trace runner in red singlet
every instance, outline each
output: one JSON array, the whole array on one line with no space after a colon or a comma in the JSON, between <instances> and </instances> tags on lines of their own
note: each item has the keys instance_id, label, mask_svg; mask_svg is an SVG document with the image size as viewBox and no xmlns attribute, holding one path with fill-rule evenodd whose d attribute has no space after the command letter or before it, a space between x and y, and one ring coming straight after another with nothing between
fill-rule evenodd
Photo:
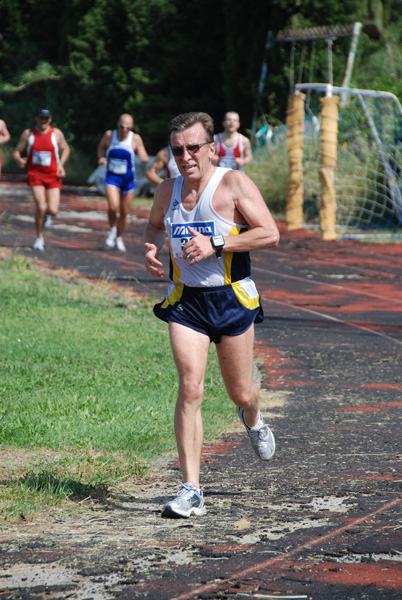
<instances>
[{"instance_id":1,"label":"runner in red singlet","mask_svg":"<svg viewBox=\"0 0 402 600\"><path fill-rule=\"evenodd\" d=\"M21 168L27 168L27 183L32 189L34 199L36 206L35 216L36 234L37 235L33 249L44 251L43 229L46 215L56 216L58 212L60 203L60 190L62 186L62 179L66 174L64 166L70 155L70 149L61 130L51 126L52 114L49 109L43 108L36 111L35 116L36 126L26 130L22 133L17 146L13 153L13 158ZM22 156L26 151L26 157Z\"/></svg>"},{"instance_id":2,"label":"runner in red singlet","mask_svg":"<svg viewBox=\"0 0 402 600\"><path fill-rule=\"evenodd\" d=\"M244 171L243 167L253 161L253 156L250 141L247 137L239 133L240 122L239 113L230 111L225 114L223 125L224 131L214 136L215 146L215 155L212 160L215 165L219 166Z\"/></svg>"}]
</instances>

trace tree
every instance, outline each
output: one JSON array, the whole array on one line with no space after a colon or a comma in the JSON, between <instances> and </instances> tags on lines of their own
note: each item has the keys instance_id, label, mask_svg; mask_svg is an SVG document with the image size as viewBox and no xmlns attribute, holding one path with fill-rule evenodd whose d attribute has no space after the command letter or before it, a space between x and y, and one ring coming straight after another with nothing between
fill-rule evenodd
<instances>
[{"instance_id":1,"label":"tree","mask_svg":"<svg viewBox=\"0 0 402 600\"><path fill-rule=\"evenodd\" d=\"M287 27L305 27L362 21L363 28L352 82L364 87L386 85L401 90L401 21L399 0L305 0L255 0L252 4L239 0L205 0L201 3L186 4L178 0L62 0L56 5L49 0L0 0L0 109L15 136L31 123L34 110L39 104L47 104L54 110L56 125L62 128L73 148L95 155L95 147L103 130L113 126L121 111L131 112L149 151L153 153L166 143L166 124L174 115L191 110L201 110L211 113L219 127L226 110L238 110L244 130L250 129L255 108L278 119L284 119L289 91L290 45L274 43L265 51L268 29L275 33ZM334 79L338 83L344 71L350 40L339 39L333 46ZM314 80L326 81L326 45L317 47ZM257 91L263 59L267 62L268 71L261 106ZM295 52L295 78L301 61L302 48L299 44ZM308 80L307 55L303 77Z\"/></svg>"}]
</instances>

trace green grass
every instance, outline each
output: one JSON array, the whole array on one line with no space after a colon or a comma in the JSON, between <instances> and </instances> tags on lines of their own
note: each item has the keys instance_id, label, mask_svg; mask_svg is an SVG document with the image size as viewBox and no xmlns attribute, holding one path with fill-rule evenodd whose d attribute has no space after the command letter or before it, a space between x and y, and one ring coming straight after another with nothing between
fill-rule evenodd
<instances>
[{"instance_id":1,"label":"green grass","mask_svg":"<svg viewBox=\"0 0 402 600\"><path fill-rule=\"evenodd\" d=\"M171 355L167 326L153 315L151 301L136 301L124 296L116 299L105 289L94 289L84 285L69 285L34 268L31 262L20 256L0 261L0 301L2 308L0 327L0 451L2 455L0 471L0 516L24 514L49 506L88 496L101 498L108 488L141 478L158 458L175 451L173 417L177 387L177 374ZM203 408L206 441L211 441L235 420L235 411L224 390L215 353L211 351Z\"/></svg>"}]
</instances>

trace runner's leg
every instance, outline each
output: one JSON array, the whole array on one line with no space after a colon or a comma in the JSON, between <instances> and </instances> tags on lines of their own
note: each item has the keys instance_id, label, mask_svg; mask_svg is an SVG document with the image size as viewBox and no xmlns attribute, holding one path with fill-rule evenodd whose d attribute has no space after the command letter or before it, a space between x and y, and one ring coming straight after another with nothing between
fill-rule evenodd
<instances>
[{"instance_id":1,"label":"runner's leg","mask_svg":"<svg viewBox=\"0 0 402 600\"><path fill-rule=\"evenodd\" d=\"M134 196L134 189L126 193L121 195L119 210L119 216L117 220L117 237L121 237L123 233L126 226L130 207Z\"/></svg>"},{"instance_id":2,"label":"runner's leg","mask_svg":"<svg viewBox=\"0 0 402 600\"><path fill-rule=\"evenodd\" d=\"M54 217L56 216L59 210L60 202L60 188L52 188L46 190L46 198L47 206L46 213Z\"/></svg>"},{"instance_id":3,"label":"runner's leg","mask_svg":"<svg viewBox=\"0 0 402 600\"><path fill-rule=\"evenodd\" d=\"M36 208L35 213L35 218L36 234L38 238L43 236L43 230L44 220L46 209L46 191L44 186L32 186L32 191L35 204Z\"/></svg>"},{"instance_id":4,"label":"runner's leg","mask_svg":"<svg viewBox=\"0 0 402 600\"><path fill-rule=\"evenodd\" d=\"M120 189L115 186L111 185L106 185L106 197L108 204L108 216L109 224L110 228L115 227L118 215L119 208L120 202Z\"/></svg>"},{"instance_id":5,"label":"runner's leg","mask_svg":"<svg viewBox=\"0 0 402 600\"><path fill-rule=\"evenodd\" d=\"M203 426L201 408L204 390L204 381L207 365L210 342L209 337L205 335L180 324L171 322L169 325L170 337L173 354L179 377L179 388L174 420L176 439L180 464L184 482L190 483L199 488L199 481L201 454L203 439Z\"/></svg>"},{"instance_id":6,"label":"runner's leg","mask_svg":"<svg viewBox=\"0 0 402 600\"><path fill-rule=\"evenodd\" d=\"M222 374L228 394L235 405L243 408L246 421L250 428L258 424L259 418L259 398L258 385L252 380L253 362L254 330L254 324L247 331L240 335L236 336L222 336L221 342L216 347L219 359Z\"/></svg>"}]
</instances>

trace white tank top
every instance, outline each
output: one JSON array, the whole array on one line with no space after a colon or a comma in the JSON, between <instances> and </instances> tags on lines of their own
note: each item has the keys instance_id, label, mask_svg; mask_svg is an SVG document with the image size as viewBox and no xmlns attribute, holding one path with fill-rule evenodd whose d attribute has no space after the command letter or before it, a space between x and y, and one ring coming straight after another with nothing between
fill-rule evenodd
<instances>
[{"instance_id":1,"label":"white tank top","mask_svg":"<svg viewBox=\"0 0 402 600\"><path fill-rule=\"evenodd\" d=\"M243 167L238 168L236 162L236 158L244 158L243 148L241 135L237 132L236 142L233 147L229 147L224 144L221 133L216 136L216 153L219 157L219 166L225 167L236 170L244 171Z\"/></svg>"},{"instance_id":2,"label":"white tank top","mask_svg":"<svg viewBox=\"0 0 402 600\"><path fill-rule=\"evenodd\" d=\"M171 146L168 146L169 156L169 160L167 166L167 177L170 178L174 178L180 175L180 172L177 166L177 164L171 150Z\"/></svg>"},{"instance_id":3,"label":"white tank top","mask_svg":"<svg viewBox=\"0 0 402 600\"><path fill-rule=\"evenodd\" d=\"M194 229L209 237L218 234L225 236L240 234L246 227L229 221L220 216L212 207L212 198L223 177L230 169L217 167L194 208L190 211L184 210L181 198L183 177L179 176L175 180L169 209L164 219L164 223L170 244L171 266L171 280L175 283L182 283L187 286L194 287L211 287L229 284L235 281L249 276L250 272L248 253L224 253L219 260L215 254L190 267L187 260L183 258L183 245L192 237L188 230L189 225Z\"/></svg>"},{"instance_id":4,"label":"white tank top","mask_svg":"<svg viewBox=\"0 0 402 600\"><path fill-rule=\"evenodd\" d=\"M131 130L123 141L118 139L117 130L114 130L112 136L111 143L106 152L107 164L107 170L115 175L119 175L124 176L128 174L134 173L135 167L135 156L133 148L133 138L134 134Z\"/></svg>"}]
</instances>

